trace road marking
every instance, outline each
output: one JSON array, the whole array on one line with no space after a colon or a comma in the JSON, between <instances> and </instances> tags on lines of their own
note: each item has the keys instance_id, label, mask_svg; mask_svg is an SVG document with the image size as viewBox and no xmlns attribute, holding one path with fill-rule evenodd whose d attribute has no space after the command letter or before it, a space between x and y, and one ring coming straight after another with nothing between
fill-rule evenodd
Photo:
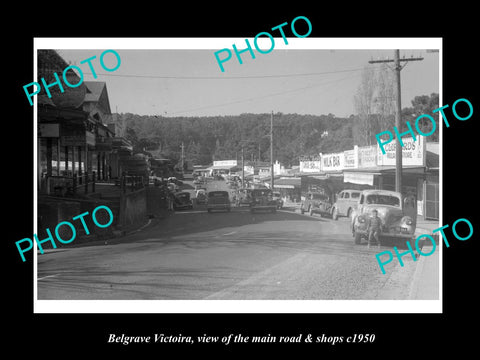
<instances>
[{"instance_id":1,"label":"road marking","mask_svg":"<svg viewBox=\"0 0 480 360\"><path fill-rule=\"evenodd\" d=\"M235 234L237 231L233 231L228 233L223 234L224 236L229 235Z\"/></svg>"}]
</instances>

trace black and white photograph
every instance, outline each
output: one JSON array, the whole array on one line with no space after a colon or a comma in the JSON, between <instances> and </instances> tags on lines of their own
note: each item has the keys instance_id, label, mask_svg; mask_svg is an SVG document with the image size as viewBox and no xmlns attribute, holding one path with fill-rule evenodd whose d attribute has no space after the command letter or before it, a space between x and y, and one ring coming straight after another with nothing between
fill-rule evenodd
<instances>
[{"instance_id":1,"label":"black and white photograph","mask_svg":"<svg viewBox=\"0 0 480 360\"><path fill-rule=\"evenodd\" d=\"M415 312L439 308L441 264L437 248L441 206L439 177L441 148L438 126L440 101L441 43L438 39L405 39L334 41L303 38L266 38L267 43L254 42L261 49L280 47L263 55L244 39L197 39L194 44L176 40L176 50L165 39L111 40L123 48L74 49L75 40L69 40L65 50L59 45L38 43L37 68L43 87L36 96L37 116L37 235L42 244L36 254L36 291L38 309L62 309L61 303L42 300L102 300L94 305L121 312L128 308L112 306L107 300L145 300L146 304L128 311L175 311L332 312L372 311L383 312L412 311L412 300L432 300L413 307ZM403 144L400 154L395 151L394 128L400 133ZM54 73L63 75L63 90L55 81ZM404 304L382 304L383 300L405 300ZM188 307L178 300L195 300ZM128 45L150 47L131 50ZM390 49L396 40L400 49Z\"/></svg>"},{"instance_id":2,"label":"black and white photograph","mask_svg":"<svg viewBox=\"0 0 480 360\"><path fill-rule=\"evenodd\" d=\"M474 350L477 332L468 327L475 314L478 236L476 167L478 101L474 11L466 4L363 3L267 4L265 13L247 3L183 3L177 10L161 4L51 3L22 4L23 10L5 12L15 20L4 22L5 100L3 174L6 271L3 278L7 304L5 348L54 359L67 356L208 357L237 355L334 358L348 356L435 356L454 349Z\"/></svg>"}]
</instances>

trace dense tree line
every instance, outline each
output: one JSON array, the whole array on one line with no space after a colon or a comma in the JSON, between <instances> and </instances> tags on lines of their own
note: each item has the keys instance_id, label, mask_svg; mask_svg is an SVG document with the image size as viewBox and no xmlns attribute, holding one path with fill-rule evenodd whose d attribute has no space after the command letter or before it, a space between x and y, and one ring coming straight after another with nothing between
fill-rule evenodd
<instances>
[{"instance_id":1,"label":"dense tree line","mask_svg":"<svg viewBox=\"0 0 480 360\"><path fill-rule=\"evenodd\" d=\"M145 116L128 113L118 115L126 124L126 137L134 144L134 152L148 153L157 158L168 158L179 162L181 155L183 142L185 159L196 165L208 165L214 160L241 159L242 149L246 160L270 161L270 122L271 114L258 114L246 113L236 116L182 117ZM347 118L339 118L332 114L324 115L307 115L274 113L273 118L273 145L274 159L287 166L297 165L301 156L342 151L352 149L355 144L361 146L375 143L375 134L386 127L393 131L394 115L373 113L367 115L352 115ZM422 113L429 113L438 106L438 93L429 96L417 96L412 103L412 107L406 108L402 111L403 121L409 120L413 126L416 117ZM438 140L438 130L429 140ZM367 125L369 131L364 131ZM421 125L428 127L428 123Z\"/></svg>"},{"instance_id":2,"label":"dense tree line","mask_svg":"<svg viewBox=\"0 0 480 360\"><path fill-rule=\"evenodd\" d=\"M144 116L128 113L119 115L125 119L127 129L126 136L134 145L134 152L147 152L156 157L161 157L179 160L181 156L181 147L183 141L185 158L195 164L210 164L213 160L234 159L240 160L242 155L242 148L246 160L265 161L270 161L270 124L271 114L255 114L247 113L236 116L192 117L176 117ZM274 159L288 166L298 164L298 160L301 155L310 155L325 152L341 151L353 147L352 126L353 118L338 118L331 114L319 116L275 113L273 117L273 145Z\"/></svg>"}]
</instances>

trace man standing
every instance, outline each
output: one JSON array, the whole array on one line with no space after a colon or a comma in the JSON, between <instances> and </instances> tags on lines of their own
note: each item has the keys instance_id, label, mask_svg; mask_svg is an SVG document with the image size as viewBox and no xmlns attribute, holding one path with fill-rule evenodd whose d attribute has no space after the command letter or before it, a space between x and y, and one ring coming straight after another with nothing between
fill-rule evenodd
<instances>
[{"instance_id":1,"label":"man standing","mask_svg":"<svg viewBox=\"0 0 480 360\"><path fill-rule=\"evenodd\" d=\"M378 212L374 209L372 212L372 217L370 217L367 230L368 232L368 248L370 248L372 238L375 238L377 245L378 249L380 247L379 236L379 235L381 231L381 220L378 216Z\"/></svg>"}]
</instances>

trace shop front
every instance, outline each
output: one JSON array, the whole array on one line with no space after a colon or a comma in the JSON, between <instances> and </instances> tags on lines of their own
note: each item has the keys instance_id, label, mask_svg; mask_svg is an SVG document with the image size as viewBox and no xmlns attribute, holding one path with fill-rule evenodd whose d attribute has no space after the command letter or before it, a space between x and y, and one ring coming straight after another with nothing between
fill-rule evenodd
<instances>
[{"instance_id":1,"label":"shop front","mask_svg":"<svg viewBox=\"0 0 480 360\"><path fill-rule=\"evenodd\" d=\"M295 202L299 201L301 197L301 177L281 177L274 180L274 191L280 192L281 197L286 201Z\"/></svg>"}]
</instances>

